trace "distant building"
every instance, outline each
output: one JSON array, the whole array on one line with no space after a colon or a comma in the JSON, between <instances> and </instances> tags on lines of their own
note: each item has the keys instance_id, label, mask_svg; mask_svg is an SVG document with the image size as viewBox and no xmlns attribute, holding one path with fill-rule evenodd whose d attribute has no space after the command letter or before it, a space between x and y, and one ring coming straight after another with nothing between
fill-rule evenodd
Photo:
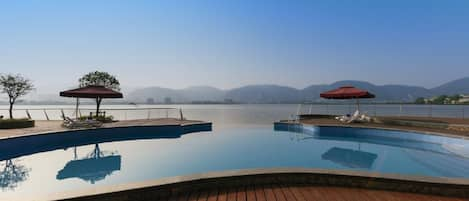
<instances>
[{"instance_id":1,"label":"distant building","mask_svg":"<svg viewBox=\"0 0 469 201\"><path fill-rule=\"evenodd\" d=\"M173 103L171 98L169 97L165 97L164 99L164 103L167 104L172 104Z\"/></svg>"},{"instance_id":2,"label":"distant building","mask_svg":"<svg viewBox=\"0 0 469 201\"><path fill-rule=\"evenodd\" d=\"M234 103L233 99L224 99L224 103L229 104L233 104Z\"/></svg>"},{"instance_id":3,"label":"distant building","mask_svg":"<svg viewBox=\"0 0 469 201\"><path fill-rule=\"evenodd\" d=\"M155 102L153 98L147 98L146 100L146 104L155 104Z\"/></svg>"},{"instance_id":4,"label":"distant building","mask_svg":"<svg viewBox=\"0 0 469 201\"><path fill-rule=\"evenodd\" d=\"M460 99L457 101L460 103L469 103L469 95L464 95L462 94Z\"/></svg>"},{"instance_id":5,"label":"distant building","mask_svg":"<svg viewBox=\"0 0 469 201\"><path fill-rule=\"evenodd\" d=\"M451 99L450 98L446 98L443 100L443 104L451 104Z\"/></svg>"}]
</instances>

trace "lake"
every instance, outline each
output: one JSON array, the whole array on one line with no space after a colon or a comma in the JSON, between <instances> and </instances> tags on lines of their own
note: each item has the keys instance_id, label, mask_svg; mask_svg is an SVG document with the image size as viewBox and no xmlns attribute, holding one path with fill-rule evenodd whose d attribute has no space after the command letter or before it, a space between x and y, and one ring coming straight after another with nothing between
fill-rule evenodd
<instances>
[{"instance_id":1,"label":"lake","mask_svg":"<svg viewBox=\"0 0 469 201\"><path fill-rule=\"evenodd\" d=\"M249 125L270 124L277 120L293 118L298 113L331 114L340 115L353 113L356 108L355 104L329 105L301 105L301 107L297 104L252 104L230 105L123 105L109 105L103 104L102 109L106 111L108 115L112 115L118 120L142 119L168 117L180 117L179 109L182 109L183 116L188 119L211 121L216 125ZM361 106L361 111L366 113L370 116L413 116L467 118L469 115L469 105L437 105L387 104L366 104ZM15 118L23 117L27 117L26 108L33 119L40 120L44 120L48 118L52 120L61 120L61 110L62 108L66 116L75 117L74 105L16 105L14 113ZM95 110L95 105L80 105L80 114L85 115ZM0 105L0 115L8 116L8 105ZM174 109L160 109L162 108L176 108Z\"/></svg>"}]
</instances>

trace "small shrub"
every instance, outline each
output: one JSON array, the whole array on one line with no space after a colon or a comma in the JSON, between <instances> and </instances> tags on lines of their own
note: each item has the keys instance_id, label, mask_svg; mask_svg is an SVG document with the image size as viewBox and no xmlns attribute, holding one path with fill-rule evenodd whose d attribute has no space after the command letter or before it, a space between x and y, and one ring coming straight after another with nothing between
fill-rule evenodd
<instances>
[{"instance_id":1,"label":"small shrub","mask_svg":"<svg viewBox=\"0 0 469 201\"><path fill-rule=\"evenodd\" d=\"M108 116L102 116L102 115L97 117L95 116L91 116L93 117L87 116L83 116L79 117L79 120L85 120L90 119L99 121L104 123L108 123L113 122L114 117L110 115Z\"/></svg>"},{"instance_id":2,"label":"small shrub","mask_svg":"<svg viewBox=\"0 0 469 201\"><path fill-rule=\"evenodd\" d=\"M22 128L26 128L33 127L35 126L35 122L36 121L25 118L21 119L1 119L0 122L0 129L9 129Z\"/></svg>"}]
</instances>

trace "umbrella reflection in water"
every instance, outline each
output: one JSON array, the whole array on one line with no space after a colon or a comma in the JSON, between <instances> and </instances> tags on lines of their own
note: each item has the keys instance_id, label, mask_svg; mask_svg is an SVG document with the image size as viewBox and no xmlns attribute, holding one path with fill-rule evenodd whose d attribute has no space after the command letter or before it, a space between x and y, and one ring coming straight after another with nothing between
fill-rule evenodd
<instances>
[{"instance_id":1,"label":"umbrella reflection in water","mask_svg":"<svg viewBox=\"0 0 469 201\"><path fill-rule=\"evenodd\" d=\"M341 165L345 167L352 168L363 168L370 169L377 158L378 154L367 152L361 150L361 142L357 141L358 146L358 150L336 147L331 148L321 156L323 160L328 160ZM330 136L325 133L320 133L320 128L314 127L305 127L301 125L277 124L273 126L275 131L287 131L290 135L290 140L301 141L311 139L320 139L341 140L340 136L332 135Z\"/></svg>"},{"instance_id":2,"label":"umbrella reflection in water","mask_svg":"<svg viewBox=\"0 0 469 201\"><path fill-rule=\"evenodd\" d=\"M98 144L96 144L94 150L83 159L77 159L75 152L75 159L68 162L63 169L59 171L56 177L59 180L71 178L79 178L93 184L97 181L103 180L106 176L110 175L115 171L119 171L121 167L121 155L114 155L114 153L106 154L101 151Z\"/></svg>"},{"instance_id":3,"label":"umbrella reflection in water","mask_svg":"<svg viewBox=\"0 0 469 201\"><path fill-rule=\"evenodd\" d=\"M322 155L322 159L331 161L346 167L353 168L363 168L370 169L372 166L377 157L377 154L366 152L360 150L356 150L337 147L333 147L326 152Z\"/></svg>"}]
</instances>

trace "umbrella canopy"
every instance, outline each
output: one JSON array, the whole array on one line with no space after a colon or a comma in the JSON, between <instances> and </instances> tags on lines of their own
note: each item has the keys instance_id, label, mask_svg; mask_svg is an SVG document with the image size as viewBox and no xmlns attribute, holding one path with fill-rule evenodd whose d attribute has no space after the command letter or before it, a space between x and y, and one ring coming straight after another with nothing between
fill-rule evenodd
<instances>
[{"instance_id":1,"label":"umbrella canopy","mask_svg":"<svg viewBox=\"0 0 469 201\"><path fill-rule=\"evenodd\" d=\"M352 99L369 98L373 98L376 96L375 95L365 90L359 89L352 86L344 86L337 89L332 90L321 93L320 96L321 98L332 99Z\"/></svg>"},{"instance_id":2,"label":"umbrella canopy","mask_svg":"<svg viewBox=\"0 0 469 201\"><path fill-rule=\"evenodd\" d=\"M60 92L60 96L66 97L87 98L123 98L123 97L122 93L113 90L108 88L106 88L103 86L88 86L75 89Z\"/></svg>"},{"instance_id":3,"label":"umbrella canopy","mask_svg":"<svg viewBox=\"0 0 469 201\"><path fill-rule=\"evenodd\" d=\"M360 110L359 99L364 98L375 98L375 95L365 90L359 89L352 86L344 86L337 89L331 90L320 94L320 97L328 99L356 99L357 101L357 111L359 111Z\"/></svg>"},{"instance_id":4,"label":"umbrella canopy","mask_svg":"<svg viewBox=\"0 0 469 201\"><path fill-rule=\"evenodd\" d=\"M96 117L100 116L99 115L99 109L101 102L103 98L123 98L123 97L122 93L113 90L105 87L103 86L93 85L89 85L91 86L87 86L75 89L60 92L60 96L67 97L73 97L77 98L76 110L76 114L78 118L78 108L79 102L78 98L91 98L96 99L97 108L96 109Z\"/></svg>"}]
</instances>

